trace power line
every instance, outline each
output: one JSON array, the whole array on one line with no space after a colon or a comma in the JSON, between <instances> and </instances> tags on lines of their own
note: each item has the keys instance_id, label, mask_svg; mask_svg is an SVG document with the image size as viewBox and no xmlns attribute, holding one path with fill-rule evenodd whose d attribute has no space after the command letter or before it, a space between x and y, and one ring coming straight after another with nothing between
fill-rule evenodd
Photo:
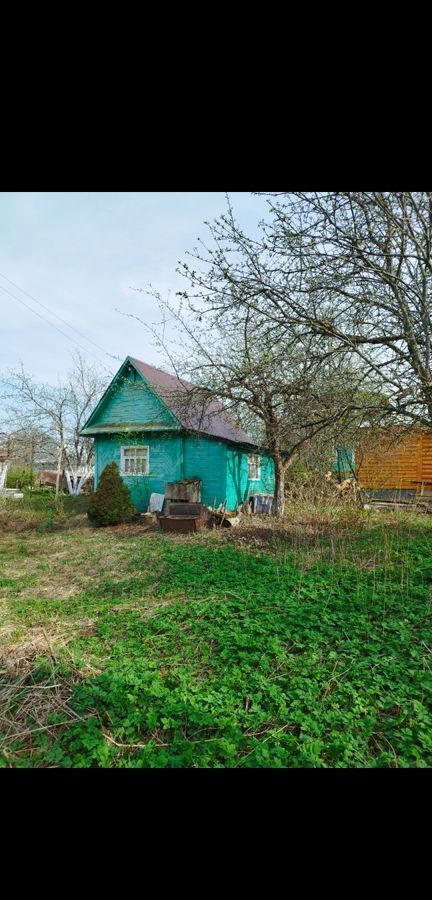
<instances>
[{"instance_id":1,"label":"power line","mask_svg":"<svg viewBox=\"0 0 432 900\"><path fill-rule=\"evenodd\" d=\"M42 320L47 323L57 331L69 340L76 346L85 353L89 353L109 372L108 368L99 359L94 353L81 345L73 338L63 331L32 307L7 289L0 285L0 290L12 297L37 316Z\"/></svg>"},{"instance_id":2,"label":"power line","mask_svg":"<svg viewBox=\"0 0 432 900\"><path fill-rule=\"evenodd\" d=\"M55 312L36 298L31 294L23 289L18 285L2 273L0 271L0 276L16 288L22 293L31 299L41 307L64 324L65 325L94 346L106 355L113 359L120 360L120 358L110 353L69 323ZM27 308L31 309L33 308L29 307Z\"/></svg>"}]
</instances>

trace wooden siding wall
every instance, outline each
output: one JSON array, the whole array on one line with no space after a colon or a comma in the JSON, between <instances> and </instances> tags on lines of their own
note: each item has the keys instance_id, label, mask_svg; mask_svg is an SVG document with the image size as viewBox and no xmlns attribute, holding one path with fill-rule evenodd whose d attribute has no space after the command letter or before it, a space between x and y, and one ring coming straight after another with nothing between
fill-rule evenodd
<instances>
[{"instance_id":1,"label":"wooden siding wall","mask_svg":"<svg viewBox=\"0 0 432 900\"><path fill-rule=\"evenodd\" d=\"M94 418L92 425L121 424L156 424L178 426L176 419L166 408L162 402L137 373L137 380L130 381L126 372L113 387L111 391L103 401L100 408Z\"/></svg>"},{"instance_id":2,"label":"wooden siding wall","mask_svg":"<svg viewBox=\"0 0 432 900\"><path fill-rule=\"evenodd\" d=\"M166 482L187 478L199 478L202 482L202 502L211 506L216 499L216 506L227 500L227 509L233 509L254 493L273 493L274 487L273 461L264 455L261 456L261 480L252 482L248 478L248 453L229 446L225 442L192 435L182 436L171 432L161 433L144 432L125 435L96 435L95 440L95 489L104 467L114 460L120 469L121 445L149 445L149 476L124 476L124 481L130 490L133 502L139 511L146 511L151 492L164 493Z\"/></svg>"},{"instance_id":3,"label":"wooden siding wall","mask_svg":"<svg viewBox=\"0 0 432 900\"><path fill-rule=\"evenodd\" d=\"M130 491L134 504L139 511L147 510L150 492L164 493L166 482L172 482L184 478L196 477L202 479L202 502L211 506L215 497L217 506L225 500L226 443L190 435L182 436L171 433L158 433L144 432L140 434L126 435L98 435L95 439L96 480L95 487L105 466L114 460L120 469L120 451L122 445L149 445L149 476L124 476L124 481Z\"/></svg>"},{"instance_id":4,"label":"wooden siding wall","mask_svg":"<svg viewBox=\"0 0 432 900\"><path fill-rule=\"evenodd\" d=\"M423 432L413 432L405 436L400 441L389 446L389 438L383 434L381 442L375 436L373 449L356 450L356 465L359 479L360 487L372 489L387 489L414 490L420 491L421 485L414 482L428 481L432 483L432 434ZM432 485L425 485L425 491L432 491Z\"/></svg>"},{"instance_id":5,"label":"wooden siding wall","mask_svg":"<svg viewBox=\"0 0 432 900\"><path fill-rule=\"evenodd\" d=\"M225 501L225 477L227 445L223 441L212 440L201 436L187 435L184 439L184 478L199 478L202 482L202 488L201 501L207 505L212 505L216 497L216 506Z\"/></svg>"},{"instance_id":6,"label":"wooden siding wall","mask_svg":"<svg viewBox=\"0 0 432 900\"><path fill-rule=\"evenodd\" d=\"M238 504L246 500L254 494L263 493L273 494L274 490L274 468L273 461L265 455L261 455L261 479L252 481L248 479L248 454L228 446L227 451L226 482L226 496L228 509L233 509Z\"/></svg>"},{"instance_id":7,"label":"wooden siding wall","mask_svg":"<svg viewBox=\"0 0 432 900\"><path fill-rule=\"evenodd\" d=\"M124 476L124 482L130 491L134 505L140 511L147 511L150 493L164 493L166 482L180 479L182 470L182 440L180 436L168 433L160 434L143 433L139 435L117 435L99 436L95 437L96 453L96 475L95 488L103 470L110 462L115 461L120 469L120 446L143 445L149 446L149 476Z\"/></svg>"}]
</instances>

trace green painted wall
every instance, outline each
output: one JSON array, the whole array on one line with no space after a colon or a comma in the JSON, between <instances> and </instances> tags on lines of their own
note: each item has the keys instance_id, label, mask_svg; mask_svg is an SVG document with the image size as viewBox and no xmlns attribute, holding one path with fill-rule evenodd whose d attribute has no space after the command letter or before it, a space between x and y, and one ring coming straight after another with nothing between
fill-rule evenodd
<instances>
[{"instance_id":1,"label":"green painted wall","mask_svg":"<svg viewBox=\"0 0 432 900\"><path fill-rule=\"evenodd\" d=\"M95 470L96 474L95 487L105 466L114 460L120 469L121 456L120 451L121 446L144 445L149 446L149 476L124 476L124 481L130 490L133 502L139 511L145 511L148 506L149 497L151 492L164 493L166 482L181 479L181 465L182 439L179 435L167 433L154 434L150 433L120 435L116 434L99 436L95 437Z\"/></svg>"},{"instance_id":2,"label":"green painted wall","mask_svg":"<svg viewBox=\"0 0 432 900\"><path fill-rule=\"evenodd\" d=\"M342 475L346 474L350 477L352 475L355 467L355 455L353 449L335 449L334 461L332 467L332 472Z\"/></svg>"},{"instance_id":3,"label":"green painted wall","mask_svg":"<svg viewBox=\"0 0 432 900\"><path fill-rule=\"evenodd\" d=\"M226 455L227 445L222 441L214 440L198 436L186 435L184 439L185 446L184 463L184 478L196 477L202 479L202 490L201 499L204 504L212 506L216 496L216 506L225 501L226 495Z\"/></svg>"},{"instance_id":4,"label":"green painted wall","mask_svg":"<svg viewBox=\"0 0 432 900\"><path fill-rule=\"evenodd\" d=\"M259 481L248 479L248 454L231 446L227 446L226 479L226 488L227 508L231 509L251 496L258 493L274 493L274 465L272 460L267 456L261 454L261 476Z\"/></svg>"},{"instance_id":5,"label":"green painted wall","mask_svg":"<svg viewBox=\"0 0 432 900\"><path fill-rule=\"evenodd\" d=\"M261 481L248 481L247 453L232 447L222 441L191 435L181 435L168 432L145 433L101 435L95 436L95 488L105 466L114 460L120 469L121 456L120 447L141 444L149 446L149 475L124 477L136 508L143 512L148 508L150 492L165 493L165 482L194 477L202 480L202 502L211 506L216 498L216 506L227 500L227 509L234 508L254 493L272 493L274 486L273 463L267 456L261 456Z\"/></svg>"},{"instance_id":6,"label":"green painted wall","mask_svg":"<svg viewBox=\"0 0 432 900\"><path fill-rule=\"evenodd\" d=\"M109 424L142 424L146 423L147 427L156 424L178 426L178 422L139 374L132 368L130 371L126 370L115 382L90 421L92 427Z\"/></svg>"}]
</instances>

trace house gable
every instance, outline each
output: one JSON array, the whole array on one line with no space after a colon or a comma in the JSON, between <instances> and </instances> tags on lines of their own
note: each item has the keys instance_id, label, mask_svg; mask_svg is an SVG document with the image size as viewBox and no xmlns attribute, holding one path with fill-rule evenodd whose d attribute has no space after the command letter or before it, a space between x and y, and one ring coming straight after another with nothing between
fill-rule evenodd
<instances>
[{"instance_id":1,"label":"house gable","mask_svg":"<svg viewBox=\"0 0 432 900\"><path fill-rule=\"evenodd\" d=\"M128 357L105 392L99 403L87 421L81 433L85 435L93 435L117 432L122 432L179 430L181 426L179 421L155 391L135 365L132 360Z\"/></svg>"}]
</instances>

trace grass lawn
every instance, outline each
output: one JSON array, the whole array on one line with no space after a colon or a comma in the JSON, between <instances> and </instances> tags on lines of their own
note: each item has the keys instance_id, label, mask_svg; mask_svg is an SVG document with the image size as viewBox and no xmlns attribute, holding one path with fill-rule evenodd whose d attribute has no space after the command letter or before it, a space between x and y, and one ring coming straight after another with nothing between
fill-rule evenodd
<instances>
[{"instance_id":1,"label":"grass lawn","mask_svg":"<svg viewBox=\"0 0 432 900\"><path fill-rule=\"evenodd\" d=\"M81 509L76 517L60 514L60 527L38 523L32 531L0 532L0 765L16 767L428 767L432 765L432 524L429 518L403 514L358 514L351 520L289 522L276 533L268 523L256 521L238 529L188 536L167 535L139 526L93 530L87 526Z\"/></svg>"}]
</instances>

